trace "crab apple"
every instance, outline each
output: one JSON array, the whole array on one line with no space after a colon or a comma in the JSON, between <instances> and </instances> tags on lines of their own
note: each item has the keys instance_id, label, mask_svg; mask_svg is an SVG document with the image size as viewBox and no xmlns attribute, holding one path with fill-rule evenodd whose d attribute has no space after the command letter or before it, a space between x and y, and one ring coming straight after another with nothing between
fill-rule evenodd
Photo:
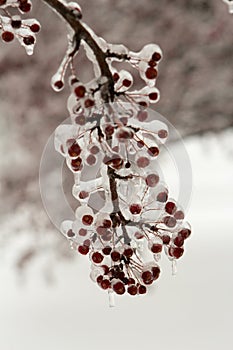
<instances>
[{"instance_id":1,"label":"crab apple","mask_svg":"<svg viewBox=\"0 0 233 350\"><path fill-rule=\"evenodd\" d=\"M80 245L78 248L78 252L83 255L87 255L89 251L89 246L85 245Z\"/></svg>"},{"instance_id":2,"label":"crab apple","mask_svg":"<svg viewBox=\"0 0 233 350\"><path fill-rule=\"evenodd\" d=\"M53 84L56 89L57 90L61 90L64 86L64 84L62 80L59 80L57 81Z\"/></svg>"},{"instance_id":3,"label":"crab apple","mask_svg":"<svg viewBox=\"0 0 233 350\"><path fill-rule=\"evenodd\" d=\"M107 125L104 131L107 137L108 136L109 137L113 135L115 129L114 128L112 125L108 125L108 127Z\"/></svg>"},{"instance_id":4,"label":"crab apple","mask_svg":"<svg viewBox=\"0 0 233 350\"><path fill-rule=\"evenodd\" d=\"M85 107L86 108L90 108L94 106L95 104L94 100L88 99L87 100L86 99L84 103Z\"/></svg>"},{"instance_id":5,"label":"crab apple","mask_svg":"<svg viewBox=\"0 0 233 350\"><path fill-rule=\"evenodd\" d=\"M159 95L158 94L157 92L153 92L148 95L148 96L151 101L156 101L157 100Z\"/></svg>"},{"instance_id":6,"label":"crab apple","mask_svg":"<svg viewBox=\"0 0 233 350\"><path fill-rule=\"evenodd\" d=\"M3 41L6 42L10 42L14 40L14 34L12 32L8 31L4 31L1 36Z\"/></svg>"},{"instance_id":7,"label":"crab apple","mask_svg":"<svg viewBox=\"0 0 233 350\"><path fill-rule=\"evenodd\" d=\"M33 45L35 42L35 38L32 36L30 35L23 38L23 40L24 44L28 46L29 45Z\"/></svg>"},{"instance_id":8,"label":"crab apple","mask_svg":"<svg viewBox=\"0 0 233 350\"><path fill-rule=\"evenodd\" d=\"M162 129L158 131L158 137L162 139L167 138L168 134L167 130Z\"/></svg>"},{"instance_id":9,"label":"crab apple","mask_svg":"<svg viewBox=\"0 0 233 350\"><path fill-rule=\"evenodd\" d=\"M177 233L180 235L181 235L181 236L184 240L188 238L191 234L191 230L186 228L181 230Z\"/></svg>"},{"instance_id":10,"label":"crab apple","mask_svg":"<svg viewBox=\"0 0 233 350\"><path fill-rule=\"evenodd\" d=\"M104 257L101 253L97 252L95 252L91 255L93 256L91 257L93 262L97 264L99 264L103 261Z\"/></svg>"},{"instance_id":11,"label":"crab apple","mask_svg":"<svg viewBox=\"0 0 233 350\"><path fill-rule=\"evenodd\" d=\"M154 281L155 279L156 281L159 277L160 273L160 268L157 266L153 266L151 269Z\"/></svg>"},{"instance_id":12,"label":"crab apple","mask_svg":"<svg viewBox=\"0 0 233 350\"><path fill-rule=\"evenodd\" d=\"M80 171L82 168L82 160L79 156L78 158L72 160L71 163L72 169L75 171Z\"/></svg>"},{"instance_id":13,"label":"crab apple","mask_svg":"<svg viewBox=\"0 0 233 350\"><path fill-rule=\"evenodd\" d=\"M147 290L146 286L142 285L139 285L138 290L140 295L141 294L146 294Z\"/></svg>"},{"instance_id":14,"label":"crab apple","mask_svg":"<svg viewBox=\"0 0 233 350\"><path fill-rule=\"evenodd\" d=\"M166 226L172 228L176 226L176 222L177 223L175 218L171 216L168 216L164 217L163 221Z\"/></svg>"},{"instance_id":15,"label":"crab apple","mask_svg":"<svg viewBox=\"0 0 233 350\"><path fill-rule=\"evenodd\" d=\"M31 4L29 2L25 1L18 1L20 2L19 9L23 12L25 13L30 12L31 8Z\"/></svg>"},{"instance_id":16,"label":"crab apple","mask_svg":"<svg viewBox=\"0 0 233 350\"><path fill-rule=\"evenodd\" d=\"M138 289L136 286L137 285L130 285L127 290L128 294L132 295L134 295L132 296L137 295Z\"/></svg>"},{"instance_id":17,"label":"crab apple","mask_svg":"<svg viewBox=\"0 0 233 350\"><path fill-rule=\"evenodd\" d=\"M86 159L86 163L91 166L95 165L96 163L96 157L94 155L90 154Z\"/></svg>"},{"instance_id":18,"label":"crab apple","mask_svg":"<svg viewBox=\"0 0 233 350\"><path fill-rule=\"evenodd\" d=\"M146 157L142 157L144 156L138 158L136 164L137 162L138 167L143 168L147 167L150 163L150 160Z\"/></svg>"},{"instance_id":19,"label":"crab apple","mask_svg":"<svg viewBox=\"0 0 233 350\"><path fill-rule=\"evenodd\" d=\"M167 192L160 192L157 196L157 201L162 202L160 203L165 203L167 201L168 197L168 196Z\"/></svg>"},{"instance_id":20,"label":"crab apple","mask_svg":"<svg viewBox=\"0 0 233 350\"><path fill-rule=\"evenodd\" d=\"M145 121L148 117L148 112L145 110L140 110L137 114L137 116L136 116L139 121L141 122Z\"/></svg>"},{"instance_id":21,"label":"crab apple","mask_svg":"<svg viewBox=\"0 0 233 350\"><path fill-rule=\"evenodd\" d=\"M93 222L94 219L92 215L91 215L85 214L87 215L83 215L82 219L82 223L85 225L90 226Z\"/></svg>"},{"instance_id":22,"label":"crab apple","mask_svg":"<svg viewBox=\"0 0 233 350\"><path fill-rule=\"evenodd\" d=\"M179 210L175 212L174 217L178 220L183 220L185 216L184 217L184 212L181 210Z\"/></svg>"},{"instance_id":23,"label":"crab apple","mask_svg":"<svg viewBox=\"0 0 233 350\"><path fill-rule=\"evenodd\" d=\"M80 85L78 86L74 89L74 91L75 95L79 98L83 98L84 97L86 93L86 89L85 86L81 85Z\"/></svg>"},{"instance_id":24,"label":"crab apple","mask_svg":"<svg viewBox=\"0 0 233 350\"><path fill-rule=\"evenodd\" d=\"M17 29L19 29L21 27L22 21L20 17L21 16L14 16L13 18L12 16L11 23L12 28Z\"/></svg>"},{"instance_id":25,"label":"crab apple","mask_svg":"<svg viewBox=\"0 0 233 350\"><path fill-rule=\"evenodd\" d=\"M159 176L156 174L149 174L148 176L147 174L146 181L147 186L151 187L155 187L158 184L159 180Z\"/></svg>"},{"instance_id":26,"label":"crab apple","mask_svg":"<svg viewBox=\"0 0 233 350\"><path fill-rule=\"evenodd\" d=\"M144 283L145 284L147 285L152 284L154 279L153 276L152 272L148 270L147 270L143 272L141 276Z\"/></svg>"},{"instance_id":27,"label":"crab apple","mask_svg":"<svg viewBox=\"0 0 233 350\"><path fill-rule=\"evenodd\" d=\"M182 235L180 235L178 234L173 240L174 245L178 247L182 247L184 243L184 239L183 239Z\"/></svg>"},{"instance_id":28,"label":"crab apple","mask_svg":"<svg viewBox=\"0 0 233 350\"><path fill-rule=\"evenodd\" d=\"M70 156L71 157L77 157L79 156L81 152L81 148L77 142L75 141L68 149L68 153Z\"/></svg>"},{"instance_id":29,"label":"crab apple","mask_svg":"<svg viewBox=\"0 0 233 350\"><path fill-rule=\"evenodd\" d=\"M112 251L112 247L108 246L107 246L103 248L102 251L104 255L110 255L111 251Z\"/></svg>"},{"instance_id":30,"label":"crab apple","mask_svg":"<svg viewBox=\"0 0 233 350\"><path fill-rule=\"evenodd\" d=\"M161 235L163 236L161 237L163 241L163 244L168 245L170 243L171 239L169 235L163 234L165 235Z\"/></svg>"},{"instance_id":31,"label":"crab apple","mask_svg":"<svg viewBox=\"0 0 233 350\"><path fill-rule=\"evenodd\" d=\"M84 237L85 236L87 235L87 230L82 228L79 230L79 235Z\"/></svg>"},{"instance_id":32,"label":"crab apple","mask_svg":"<svg viewBox=\"0 0 233 350\"><path fill-rule=\"evenodd\" d=\"M152 60L158 62L161 58L162 57L160 53L158 52L154 52L151 58Z\"/></svg>"},{"instance_id":33,"label":"crab apple","mask_svg":"<svg viewBox=\"0 0 233 350\"><path fill-rule=\"evenodd\" d=\"M148 153L149 155L154 157L158 156L159 152L159 148L155 146L151 147L148 148Z\"/></svg>"},{"instance_id":34,"label":"crab apple","mask_svg":"<svg viewBox=\"0 0 233 350\"><path fill-rule=\"evenodd\" d=\"M165 211L169 214L171 215L175 213L176 209L177 208L175 203L170 201L166 203L165 207Z\"/></svg>"},{"instance_id":35,"label":"crab apple","mask_svg":"<svg viewBox=\"0 0 233 350\"><path fill-rule=\"evenodd\" d=\"M117 251L115 250L111 252L111 257L112 261L116 262L120 260L121 258L121 254Z\"/></svg>"},{"instance_id":36,"label":"crab apple","mask_svg":"<svg viewBox=\"0 0 233 350\"><path fill-rule=\"evenodd\" d=\"M141 205L137 204L131 204L129 208L130 212L134 215L137 215L141 213L142 209Z\"/></svg>"},{"instance_id":37,"label":"crab apple","mask_svg":"<svg viewBox=\"0 0 233 350\"><path fill-rule=\"evenodd\" d=\"M148 67L150 68L147 68L146 73L145 71L146 78L152 80L152 79L156 79L158 72L157 74L157 70L152 67Z\"/></svg>"},{"instance_id":38,"label":"crab apple","mask_svg":"<svg viewBox=\"0 0 233 350\"><path fill-rule=\"evenodd\" d=\"M175 258L178 259L183 255L184 251L185 250L181 247L170 247L168 251L168 252L170 256Z\"/></svg>"},{"instance_id":39,"label":"crab apple","mask_svg":"<svg viewBox=\"0 0 233 350\"><path fill-rule=\"evenodd\" d=\"M133 254L133 249L129 247L127 249L126 247L123 253L123 255L127 258L131 258Z\"/></svg>"},{"instance_id":40,"label":"crab apple","mask_svg":"<svg viewBox=\"0 0 233 350\"><path fill-rule=\"evenodd\" d=\"M30 30L35 33L38 33L40 30L40 25L37 23L35 23L30 26Z\"/></svg>"},{"instance_id":41,"label":"crab apple","mask_svg":"<svg viewBox=\"0 0 233 350\"><path fill-rule=\"evenodd\" d=\"M114 290L116 294L123 295L125 292L125 288L124 284L120 281L118 283L117 281L114 285L113 283L113 290Z\"/></svg>"},{"instance_id":42,"label":"crab apple","mask_svg":"<svg viewBox=\"0 0 233 350\"><path fill-rule=\"evenodd\" d=\"M100 284L101 288L105 290L109 288L111 285L110 281L107 279L103 279Z\"/></svg>"}]
</instances>

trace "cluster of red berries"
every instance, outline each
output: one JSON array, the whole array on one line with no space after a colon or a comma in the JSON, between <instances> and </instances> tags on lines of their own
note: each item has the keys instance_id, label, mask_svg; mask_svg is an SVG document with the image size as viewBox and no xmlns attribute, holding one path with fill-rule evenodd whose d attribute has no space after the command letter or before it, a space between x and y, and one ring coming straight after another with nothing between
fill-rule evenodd
<instances>
[{"instance_id":1,"label":"cluster of red berries","mask_svg":"<svg viewBox=\"0 0 233 350\"><path fill-rule=\"evenodd\" d=\"M95 36L96 43L102 50L112 76L115 101L106 104L103 100L103 92L106 88L107 78L97 75L96 79L84 84L74 74L72 58L73 47L70 40L68 50L57 72L52 79L52 86L57 91L63 89L65 73L70 64L72 74L69 79L71 91L67 104L71 119L71 125L62 125L57 128L55 135L55 148L66 160L68 166L74 174L73 194L78 202L74 221L64 221L61 227L61 232L69 240L72 247L82 255L89 255L91 263L91 278L103 289L121 295L127 293L131 295L145 294L148 287L160 277L160 269L158 262L163 251L172 262L183 256L185 240L192 234L189 225L184 222L184 212L173 199L169 198L167 186L163 182L157 166L157 159L168 136L168 129L165 124L150 117L147 107L159 100L159 92L155 86L158 70L158 64L162 57L161 49L153 44L146 45L139 53L131 52L122 45L112 45ZM117 70L114 61L126 62L136 69L144 83L140 90L133 90L133 77L127 70ZM146 247L152 258L149 262L144 261L142 247ZM95 66L95 59L87 49L88 57L94 65L94 72L100 72Z\"/></svg>"},{"instance_id":2,"label":"cluster of red berries","mask_svg":"<svg viewBox=\"0 0 233 350\"><path fill-rule=\"evenodd\" d=\"M0 0L0 14L2 11L4 15L0 15L0 29L2 41L7 43L11 42L16 38L25 49L28 55L32 55L33 51L36 40L36 35L40 30L40 25L38 21L34 19L22 19L20 15L12 15L9 11L10 8L17 8L21 14L26 13L30 11L32 6L31 2L28 0L18 0L12 1L4 0Z\"/></svg>"}]
</instances>

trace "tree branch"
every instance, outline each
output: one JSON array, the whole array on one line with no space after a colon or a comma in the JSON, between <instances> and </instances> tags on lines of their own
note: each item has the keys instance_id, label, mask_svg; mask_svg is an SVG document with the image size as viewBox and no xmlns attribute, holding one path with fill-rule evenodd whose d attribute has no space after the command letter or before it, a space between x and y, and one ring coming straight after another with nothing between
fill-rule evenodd
<instances>
[{"instance_id":1,"label":"tree branch","mask_svg":"<svg viewBox=\"0 0 233 350\"><path fill-rule=\"evenodd\" d=\"M114 83L113 79L112 74L106 61L106 55L100 48L97 43L88 31L82 24L77 17L73 12L72 9L70 9L64 4L58 0L42 0L65 19L65 20L71 27L74 31L76 40L84 40L87 44L92 50L95 55L100 68L101 74L102 76L107 78L107 84L103 87L101 91L103 100L107 103L114 100Z\"/></svg>"}]
</instances>

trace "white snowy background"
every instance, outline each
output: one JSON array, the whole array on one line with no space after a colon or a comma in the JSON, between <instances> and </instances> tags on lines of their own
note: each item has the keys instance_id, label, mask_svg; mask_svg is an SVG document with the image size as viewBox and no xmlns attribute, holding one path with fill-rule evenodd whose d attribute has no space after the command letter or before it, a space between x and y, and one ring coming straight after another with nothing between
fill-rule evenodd
<instances>
[{"instance_id":1,"label":"white snowy background","mask_svg":"<svg viewBox=\"0 0 233 350\"><path fill-rule=\"evenodd\" d=\"M42 271L48 271L50 262L42 255L24 271L25 279L14 268L14 257L20 249L20 245L27 244L27 234L21 236L17 245L6 244L0 259L0 350L46 350L133 349L138 350L144 348L188 350L204 349L209 350L232 350L233 302L233 189L232 183L233 175L233 134L230 130L217 135L208 134L202 137L193 137L185 140L185 145L190 156L193 172L193 192L191 204L188 211L188 218L193 228L192 237L187 241L185 254L178 263L178 274L172 277L170 263L164 258L162 262L162 274L156 285L147 296L135 297L125 296L116 298L116 308L108 308L108 296L89 279L89 266L88 259L77 255L73 261L57 261L54 257L53 266L54 282L47 282ZM15 223L28 215L25 207L24 214L15 212L1 222L1 229L6 231L15 230ZM51 235L59 235L55 228ZM45 239L44 250L49 243ZM41 232L40 241L44 239Z\"/></svg>"}]
</instances>

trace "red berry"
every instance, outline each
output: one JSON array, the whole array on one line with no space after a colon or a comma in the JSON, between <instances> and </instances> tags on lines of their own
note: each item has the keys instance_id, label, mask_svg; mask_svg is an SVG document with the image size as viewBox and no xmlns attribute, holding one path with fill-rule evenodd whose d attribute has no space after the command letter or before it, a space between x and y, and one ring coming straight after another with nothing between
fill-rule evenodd
<instances>
[{"instance_id":1,"label":"red berry","mask_svg":"<svg viewBox=\"0 0 233 350\"><path fill-rule=\"evenodd\" d=\"M82 236L86 236L87 234L87 230L82 228L79 230L79 235Z\"/></svg>"},{"instance_id":2,"label":"red berry","mask_svg":"<svg viewBox=\"0 0 233 350\"><path fill-rule=\"evenodd\" d=\"M86 159L87 164L91 166L95 164L96 162L96 157L94 155L90 154Z\"/></svg>"},{"instance_id":3,"label":"red berry","mask_svg":"<svg viewBox=\"0 0 233 350\"><path fill-rule=\"evenodd\" d=\"M114 127L111 125L107 125L109 126L106 126L105 130L105 134L108 136L111 136L114 132Z\"/></svg>"},{"instance_id":4,"label":"red berry","mask_svg":"<svg viewBox=\"0 0 233 350\"><path fill-rule=\"evenodd\" d=\"M133 215L137 215L141 213L142 209L141 205L137 204L132 204L129 209L130 211Z\"/></svg>"},{"instance_id":5,"label":"red berry","mask_svg":"<svg viewBox=\"0 0 233 350\"><path fill-rule=\"evenodd\" d=\"M130 285L135 284L135 280L136 279L130 278L128 280L128 285Z\"/></svg>"},{"instance_id":6,"label":"red berry","mask_svg":"<svg viewBox=\"0 0 233 350\"><path fill-rule=\"evenodd\" d=\"M92 215L84 215L82 218L82 223L85 225L90 226L93 222L94 219Z\"/></svg>"},{"instance_id":7,"label":"red berry","mask_svg":"<svg viewBox=\"0 0 233 350\"><path fill-rule=\"evenodd\" d=\"M89 239L85 239L87 240L84 240L83 245L86 246L90 247L91 243L91 241Z\"/></svg>"},{"instance_id":8,"label":"red berry","mask_svg":"<svg viewBox=\"0 0 233 350\"><path fill-rule=\"evenodd\" d=\"M138 167L143 168L147 167L148 166L150 162L148 158L144 157L140 157L137 159L137 163Z\"/></svg>"},{"instance_id":9,"label":"red berry","mask_svg":"<svg viewBox=\"0 0 233 350\"><path fill-rule=\"evenodd\" d=\"M86 90L85 86L81 85L77 86L74 90L75 95L79 98L83 98L85 96Z\"/></svg>"},{"instance_id":10,"label":"red berry","mask_svg":"<svg viewBox=\"0 0 233 350\"><path fill-rule=\"evenodd\" d=\"M118 73L115 72L113 75L113 79L115 83L116 82L118 81L120 77Z\"/></svg>"},{"instance_id":11,"label":"red berry","mask_svg":"<svg viewBox=\"0 0 233 350\"><path fill-rule=\"evenodd\" d=\"M101 263L102 262L104 258L102 254L98 252L94 252L92 255L92 261L97 264Z\"/></svg>"},{"instance_id":12,"label":"red berry","mask_svg":"<svg viewBox=\"0 0 233 350\"><path fill-rule=\"evenodd\" d=\"M151 93L148 95L150 100L154 101L158 99L158 93L156 92L152 92L154 93Z\"/></svg>"},{"instance_id":13,"label":"red berry","mask_svg":"<svg viewBox=\"0 0 233 350\"><path fill-rule=\"evenodd\" d=\"M160 60L161 58L161 54L157 52L155 52L152 56L152 60L156 61L156 62Z\"/></svg>"},{"instance_id":14,"label":"red berry","mask_svg":"<svg viewBox=\"0 0 233 350\"><path fill-rule=\"evenodd\" d=\"M137 147L139 148L143 148L145 144L144 141L140 140L138 141L137 142Z\"/></svg>"},{"instance_id":15,"label":"red berry","mask_svg":"<svg viewBox=\"0 0 233 350\"><path fill-rule=\"evenodd\" d=\"M142 122L146 120L148 117L148 113L149 112L145 111L140 110L137 115L137 119Z\"/></svg>"},{"instance_id":16,"label":"red berry","mask_svg":"<svg viewBox=\"0 0 233 350\"><path fill-rule=\"evenodd\" d=\"M103 248L102 251L104 255L110 255L110 254L112 250L113 249L109 246L107 246Z\"/></svg>"},{"instance_id":17,"label":"red berry","mask_svg":"<svg viewBox=\"0 0 233 350\"><path fill-rule=\"evenodd\" d=\"M63 81L59 80L55 82L54 85L58 90L61 90L62 89L64 85Z\"/></svg>"},{"instance_id":18,"label":"red berry","mask_svg":"<svg viewBox=\"0 0 233 350\"><path fill-rule=\"evenodd\" d=\"M19 8L22 12L26 13L30 11L31 9L31 4L27 2L20 1L20 4Z\"/></svg>"},{"instance_id":19,"label":"red berry","mask_svg":"<svg viewBox=\"0 0 233 350\"><path fill-rule=\"evenodd\" d=\"M78 252L83 255L87 255L89 251L89 247L86 245L80 245L78 248Z\"/></svg>"},{"instance_id":20,"label":"red berry","mask_svg":"<svg viewBox=\"0 0 233 350\"><path fill-rule=\"evenodd\" d=\"M140 285L139 288L139 294L144 294L148 291L147 290L146 286L142 285Z\"/></svg>"},{"instance_id":21,"label":"red berry","mask_svg":"<svg viewBox=\"0 0 233 350\"><path fill-rule=\"evenodd\" d=\"M151 59L148 63L149 66L151 67L155 67L157 65L156 61Z\"/></svg>"},{"instance_id":22,"label":"red berry","mask_svg":"<svg viewBox=\"0 0 233 350\"><path fill-rule=\"evenodd\" d=\"M89 193L85 191L80 191L79 196L80 199L86 199L89 195Z\"/></svg>"},{"instance_id":23,"label":"red berry","mask_svg":"<svg viewBox=\"0 0 233 350\"><path fill-rule=\"evenodd\" d=\"M144 238L144 234L140 232L135 232L134 236L135 236L136 239L140 239Z\"/></svg>"},{"instance_id":24,"label":"red berry","mask_svg":"<svg viewBox=\"0 0 233 350\"><path fill-rule=\"evenodd\" d=\"M89 99L87 99L84 103L85 107L88 108L93 107L95 103L93 100Z\"/></svg>"},{"instance_id":25,"label":"red berry","mask_svg":"<svg viewBox=\"0 0 233 350\"><path fill-rule=\"evenodd\" d=\"M163 203L167 201L168 195L166 192L160 192L157 196L157 201L162 202Z\"/></svg>"},{"instance_id":26,"label":"red berry","mask_svg":"<svg viewBox=\"0 0 233 350\"><path fill-rule=\"evenodd\" d=\"M169 244L171 239L169 235L164 235L161 237L163 241L163 244L168 245Z\"/></svg>"},{"instance_id":27,"label":"red berry","mask_svg":"<svg viewBox=\"0 0 233 350\"><path fill-rule=\"evenodd\" d=\"M191 230L189 229L183 229L179 231L178 234L181 235L181 236L184 240L188 238L191 234Z\"/></svg>"},{"instance_id":28,"label":"red berry","mask_svg":"<svg viewBox=\"0 0 233 350\"><path fill-rule=\"evenodd\" d=\"M86 121L86 119L84 115L79 115L81 116L77 116L75 119L76 124L81 125L81 126L85 125Z\"/></svg>"},{"instance_id":29,"label":"red berry","mask_svg":"<svg viewBox=\"0 0 233 350\"><path fill-rule=\"evenodd\" d=\"M142 278L144 283L147 284L152 284L153 282L153 276L151 272L149 271L144 271L142 274Z\"/></svg>"},{"instance_id":30,"label":"red berry","mask_svg":"<svg viewBox=\"0 0 233 350\"><path fill-rule=\"evenodd\" d=\"M38 33L40 30L40 25L36 23L35 23L30 26L30 30L35 33Z\"/></svg>"},{"instance_id":31,"label":"red berry","mask_svg":"<svg viewBox=\"0 0 233 350\"><path fill-rule=\"evenodd\" d=\"M166 138L167 138L168 134L167 130L159 130L158 133L158 135L161 139Z\"/></svg>"},{"instance_id":32,"label":"red berry","mask_svg":"<svg viewBox=\"0 0 233 350\"><path fill-rule=\"evenodd\" d=\"M116 262L120 260L121 256L121 254L117 251L112 251L111 253L111 257L112 261Z\"/></svg>"},{"instance_id":33,"label":"red berry","mask_svg":"<svg viewBox=\"0 0 233 350\"><path fill-rule=\"evenodd\" d=\"M184 218L184 212L180 210L179 210L175 212L174 217L178 220L183 220Z\"/></svg>"},{"instance_id":34,"label":"red berry","mask_svg":"<svg viewBox=\"0 0 233 350\"><path fill-rule=\"evenodd\" d=\"M155 174L149 174L146 178L146 182L147 186L151 187L155 187L159 181L159 176Z\"/></svg>"},{"instance_id":35,"label":"red berry","mask_svg":"<svg viewBox=\"0 0 233 350\"><path fill-rule=\"evenodd\" d=\"M128 79L124 79L122 83L124 85L122 86L129 87L130 87L130 86L132 83L133 82Z\"/></svg>"},{"instance_id":36,"label":"red berry","mask_svg":"<svg viewBox=\"0 0 233 350\"><path fill-rule=\"evenodd\" d=\"M78 171L82 169L82 160L79 156L78 158L72 160L71 163L72 168L74 171Z\"/></svg>"},{"instance_id":37,"label":"red berry","mask_svg":"<svg viewBox=\"0 0 233 350\"><path fill-rule=\"evenodd\" d=\"M67 234L66 232L67 237L71 238L75 236L75 234L71 229L69 230L68 230Z\"/></svg>"},{"instance_id":38,"label":"red berry","mask_svg":"<svg viewBox=\"0 0 233 350\"><path fill-rule=\"evenodd\" d=\"M177 234L179 235L175 237L173 241L174 245L176 245L178 247L182 247L184 243L184 239L183 239L182 235Z\"/></svg>"},{"instance_id":39,"label":"red berry","mask_svg":"<svg viewBox=\"0 0 233 350\"><path fill-rule=\"evenodd\" d=\"M134 285L130 285L127 290L130 295L136 295L138 291L137 287Z\"/></svg>"},{"instance_id":40,"label":"red berry","mask_svg":"<svg viewBox=\"0 0 233 350\"><path fill-rule=\"evenodd\" d=\"M111 284L109 280L105 279L103 279L100 285L102 289L106 290L107 289L111 286Z\"/></svg>"},{"instance_id":41,"label":"red berry","mask_svg":"<svg viewBox=\"0 0 233 350\"><path fill-rule=\"evenodd\" d=\"M169 255L177 259L181 257L183 255L184 251L184 249L180 247L170 247L169 250Z\"/></svg>"},{"instance_id":42,"label":"red berry","mask_svg":"<svg viewBox=\"0 0 233 350\"><path fill-rule=\"evenodd\" d=\"M72 157L77 157L79 156L81 152L81 148L78 143L74 142L68 149L68 154Z\"/></svg>"},{"instance_id":43,"label":"red berry","mask_svg":"<svg viewBox=\"0 0 233 350\"><path fill-rule=\"evenodd\" d=\"M14 34L12 32L6 31L2 33L2 40L6 42L10 42L13 41L14 37Z\"/></svg>"},{"instance_id":44,"label":"red berry","mask_svg":"<svg viewBox=\"0 0 233 350\"><path fill-rule=\"evenodd\" d=\"M35 38L34 37L30 35L31 36L27 36L23 38L23 40L24 44L28 46L29 45L33 45L35 42Z\"/></svg>"},{"instance_id":45,"label":"red berry","mask_svg":"<svg viewBox=\"0 0 233 350\"><path fill-rule=\"evenodd\" d=\"M172 215L176 210L176 204L174 202L168 201L170 202L167 202L165 206L165 210L168 214Z\"/></svg>"},{"instance_id":46,"label":"red berry","mask_svg":"<svg viewBox=\"0 0 233 350\"><path fill-rule=\"evenodd\" d=\"M113 289L117 294L121 295L125 293L125 287L123 283L119 281L120 282L118 282L113 285Z\"/></svg>"},{"instance_id":47,"label":"red berry","mask_svg":"<svg viewBox=\"0 0 233 350\"><path fill-rule=\"evenodd\" d=\"M102 282L103 278L104 277L100 275L100 276L97 277L96 282L99 284Z\"/></svg>"},{"instance_id":48,"label":"red berry","mask_svg":"<svg viewBox=\"0 0 233 350\"><path fill-rule=\"evenodd\" d=\"M134 134L133 133L132 131L127 128L121 128L117 133L117 135L116 135L119 140L119 141L123 141L127 140L132 139Z\"/></svg>"},{"instance_id":49,"label":"red berry","mask_svg":"<svg viewBox=\"0 0 233 350\"><path fill-rule=\"evenodd\" d=\"M162 245L157 243L154 243L151 247L151 251L155 254L157 254L161 252L162 250Z\"/></svg>"},{"instance_id":50,"label":"red berry","mask_svg":"<svg viewBox=\"0 0 233 350\"><path fill-rule=\"evenodd\" d=\"M158 279L160 274L160 270L158 266L153 266L151 270L152 272L153 278L154 280Z\"/></svg>"},{"instance_id":51,"label":"red berry","mask_svg":"<svg viewBox=\"0 0 233 350\"><path fill-rule=\"evenodd\" d=\"M151 67L147 68L147 69L145 73L146 77L151 80L156 78L157 76L157 70L152 67Z\"/></svg>"},{"instance_id":52,"label":"red berry","mask_svg":"<svg viewBox=\"0 0 233 350\"><path fill-rule=\"evenodd\" d=\"M170 216L165 216L167 217L164 217L163 221L166 226L172 228L176 226L176 219L174 217Z\"/></svg>"},{"instance_id":53,"label":"red berry","mask_svg":"<svg viewBox=\"0 0 233 350\"><path fill-rule=\"evenodd\" d=\"M157 156L158 156L159 152L159 151L158 147L154 146L153 147L149 147L148 150L149 155L154 157Z\"/></svg>"},{"instance_id":54,"label":"red berry","mask_svg":"<svg viewBox=\"0 0 233 350\"><path fill-rule=\"evenodd\" d=\"M128 258L132 257L133 253L133 249L131 248L126 248L124 251L123 255L127 258Z\"/></svg>"},{"instance_id":55,"label":"red berry","mask_svg":"<svg viewBox=\"0 0 233 350\"><path fill-rule=\"evenodd\" d=\"M95 154L99 153L99 148L98 147L94 145L94 146L91 147L90 152L91 153L95 155Z\"/></svg>"},{"instance_id":56,"label":"red berry","mask_svg":"<svg viewBox=\"0 0 233 350\"><path fill-rule=\"evenodd\" d=\"M12 18L11 23L12 28L17 29L19 29L21 26L22 22L19 16L17 19Z\"/></svg>"}]
</instances>

